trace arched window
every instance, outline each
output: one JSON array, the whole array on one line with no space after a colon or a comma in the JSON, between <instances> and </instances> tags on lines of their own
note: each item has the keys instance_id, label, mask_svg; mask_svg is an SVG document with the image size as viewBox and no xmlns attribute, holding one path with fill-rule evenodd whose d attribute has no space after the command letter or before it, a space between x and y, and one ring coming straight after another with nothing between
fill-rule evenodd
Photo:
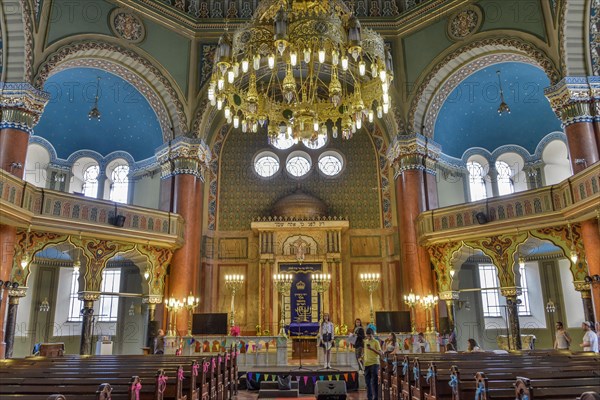
<instances>
[{"instance_id":1,"label":"arched window","mask_svg":"<svg viewBox=\"0 0 600 400\"><path fill-rule=\"evenodd\" d=\"M112 182L110 190L109 200L120 203L127 203L128 198L129 180L128 176L129 172L129 166L125 165L119 165L113 170L111 178Z\"/></svg>"},{"instance_id":2,"label":"arched window","mask_svg":"<svg viewBox=\"0 0 600 400\"><path fill-rule=\"evenodd\" d=\"M84 196L96 198L98 193L98 186L99 166L97 165L90 166L84 171L83 180L84 181L82 189Z\"/></svg>"},{"instance_id":3,"label":"arched window","mask_svg":"<svg viewBox=\"0 0 600 400\"><path fill-rule=\"evenodd\" d=\"M495 165L497 173L497 177L498 189L499 195L503 195L510 194L514 193L514 186L511 169L507 163L503 161L496 161Z\"/></svg>"},{"instance_id":4,"label":"arched window","mask_svg":"<svg viewBox=\"0 0 600 400\"><path fill-rule=\"evenodd\" d=\"M485 177L485 173L482 165L477 162L472 161L467 163L467 167L469 174L469 187L470 191L471 201L475 201L485 199L487 198L487 193L486 186L484 178Z\"/></svg>"}]
</instances>

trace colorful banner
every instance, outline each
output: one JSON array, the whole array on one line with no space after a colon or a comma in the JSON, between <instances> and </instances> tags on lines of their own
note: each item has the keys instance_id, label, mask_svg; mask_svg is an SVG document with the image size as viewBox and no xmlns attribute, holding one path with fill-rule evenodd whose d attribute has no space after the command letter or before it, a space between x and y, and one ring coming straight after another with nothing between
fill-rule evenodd
<instances>
[{"instance_id":1,"label":"colorful banner","mask_svg":"<svg viewBox=\"0 0 600 400\"><path fill-rule=\"evenodd\" d=\"M290 296L291 310L291 321L294 323L299 323L318 322L321 304L317 304L317 314L314 315L312 300L312 287L311 274L322 272L322 264L280 264L279 268L280 272L292 273L294 277L292 283Z\"/></svg>"}]
</instances>

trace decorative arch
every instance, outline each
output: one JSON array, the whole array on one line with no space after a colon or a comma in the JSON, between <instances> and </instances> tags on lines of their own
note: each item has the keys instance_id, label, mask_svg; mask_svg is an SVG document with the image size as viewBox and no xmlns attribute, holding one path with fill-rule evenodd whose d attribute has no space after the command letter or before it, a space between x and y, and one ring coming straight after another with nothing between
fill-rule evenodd
<instances>
[{"instance_id":1,"label":"decorative arch","mask_svg":"<svg viewBox=\"0 0 600 400\"><path fill-rule=\"evenodd\" d=\"M557 83L560 75L552 60L542 51L533 45L516 38L504 37L495 37L475 41L446 56L434 68L423 80L411 103L409 111L409 127L415 132L421 133L425 136L432 138L435 122L443 104L452 91L467 77L471 74L490 65L506 61L524 62L541 68L549 78L552 83Z\"/></svg>"},{"instance_id":2,"label":"decorative arch","mask_svg":"<svg viewBox=\"0 0 600 400\"><path fill-rule=\"evenodd\" d=\"M83 42L75 42L61 47L56 51L48 55L46 59L41 65L35 78L36 87L42 87L47 79L54 74L70 68L82 67L97 68L114 74L125 80L143 94L156 114L163 132L163 138L165 142L187 132L187 120L183 106L174 87L158 68L139 54L115 44L95 41L87 41Z\"/></svg>"},{"instance_id":3,"label":"decorative arch","mask_svg":"<svg viewBox=\"0 0 600 400\"><path fill-rule=\"evenodd\" d=\"M544 150L551 143L557 140L567 144L567 138L565 133L560 131L556 131L548 134L539 142L537 146L534 154L534 158L541 161Z\"/></svg>"}]
</instances>

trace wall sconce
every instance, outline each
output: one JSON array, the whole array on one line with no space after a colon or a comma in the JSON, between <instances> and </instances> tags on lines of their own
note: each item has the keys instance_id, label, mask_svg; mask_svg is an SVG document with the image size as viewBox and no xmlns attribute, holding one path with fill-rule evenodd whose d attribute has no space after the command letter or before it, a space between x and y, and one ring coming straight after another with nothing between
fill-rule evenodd
<instances>
[{"instance_id":1,"label":"wall sconce","mask_svg":"<svg viewBox=\"0 0 600 400\"><path fill-rule=\"evenodd\" d=\"M450 268L449 273L451 278L453 279L455 275L456 272L454 268Z\"/></svg>"},{"instance_id":2,"label":"wall sconce","mask_svg":"<svg viewBox=\"0 0 600 400\"><path fill-rule=\"evenodd\" d=\"M145 281L146 280L148 280L150 276L150 272L148 268L146 268L144 274Z\"/></svg>"},{"instance_id":3,"label":"wall sconce","mask_svg":"<svg viewBox=\"0 0 600 400\"><path fill-rule=\"evenodd\" d=\"M547 313L551 314L556 312L556 307L552 300L550 299L549 299L546 305L546 309Z\"/></svg>"},{"instance_id":4,"label":"wall sconce","mask_svg":"<svg viewBox=\"0 0 600 400\"><path fill-rule=\"evenodd\" d=\"M47 297L40 303L39 310L41 312L47 312L50 310L50 306Z\"/></svg>"},{"instance_id":5,"label":"wall sconce","mask_svg":"<svg viewBox=\"0 0 600 400\"><path fill-rule=\"evenodd\" d=\"M457 305L459 310L463 309L463 307L466 311L470 311L471 308L470 303L469 301L458 301Z\"/></svg>"}]
</instances>

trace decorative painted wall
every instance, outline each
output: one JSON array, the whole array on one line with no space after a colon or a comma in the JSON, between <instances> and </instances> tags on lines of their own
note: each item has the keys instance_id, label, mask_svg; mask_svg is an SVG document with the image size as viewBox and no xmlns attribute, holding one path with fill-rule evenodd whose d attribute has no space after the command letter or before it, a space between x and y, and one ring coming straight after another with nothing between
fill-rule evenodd
<instances>
[{"instance_id":1,"label":"decorative painted wall","mask_svg":"<svg viewBox=\"0 0 600 400\"><path fill-rule=\"evenodd\" d=\"M303 144L298 144L288 150L282 152L267 144L267 134L242 134L240 130L232 130L223 145L220 162L217 230L248 230L253 218L270 215L270 208L278 199L295 191L298 187L310 194L319 198L329 206L329 215L348 217L351 228L375 229L382 227L377 154L370 138L364 130L356 134L349 140L331 139L325 149L338 149L345 158L345 166L343 172L337 178L325 178L318 171L316 164L321 150L309 150ZM297 149L305 151L313 157L313 167L305 179L293 179L284 170L285 158L289 152ZM253 169L253 157L262 150L272 151L280 157L281 164L280 171L271 178L260 178Z\"/></svg>"}]
</instances>

